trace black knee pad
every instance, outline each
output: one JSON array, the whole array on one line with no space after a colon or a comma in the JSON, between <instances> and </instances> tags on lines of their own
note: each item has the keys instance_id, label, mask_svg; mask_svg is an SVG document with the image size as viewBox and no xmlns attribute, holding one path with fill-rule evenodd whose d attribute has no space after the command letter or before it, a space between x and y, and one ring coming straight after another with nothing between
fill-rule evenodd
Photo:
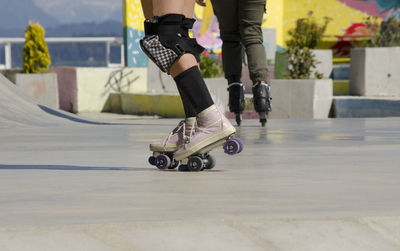
<instances>
[{"instance_id":1,"label":"black knee pad","mask_svg":"<svg viewBox=\"0 0 400 251\"><path fill-rule=\"evenodd\" d=\"M152 61L164 72L169 73L171 65L184 54L189 53L194 55L197 59L204 50L204 48L198 44L196 40L189 37L188 30L193 27L194 19L189 19L182 15L176 14L169 14L145 21L145 37L140 42L141 48Z\"/></svg>"}]
</instances>

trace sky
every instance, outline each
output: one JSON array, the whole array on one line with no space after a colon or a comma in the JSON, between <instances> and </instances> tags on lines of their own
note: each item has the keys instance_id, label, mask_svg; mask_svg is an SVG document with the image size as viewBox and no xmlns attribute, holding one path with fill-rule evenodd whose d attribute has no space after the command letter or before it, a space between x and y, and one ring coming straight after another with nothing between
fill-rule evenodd
<instances>
[{"instance_id":1,"label":"sky","mask_svg":"<svg viewBox=\"0 0 400 251\"><path fill-rule=\"evenodd\" d=\"M63 23L70 23L89 22L98 21L100 22L109 19L122 19L122 0L33 0L34 3L48 14L54 17L58 20Z\"/></svg>"}]
</instances>

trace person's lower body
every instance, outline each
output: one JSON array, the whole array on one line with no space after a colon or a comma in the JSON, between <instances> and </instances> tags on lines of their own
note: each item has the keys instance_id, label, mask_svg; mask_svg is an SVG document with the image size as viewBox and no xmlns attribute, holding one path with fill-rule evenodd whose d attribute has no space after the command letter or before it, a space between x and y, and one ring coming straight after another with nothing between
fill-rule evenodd
<instances>
[{"instance_id":1,"label":"person's lower body","mask_svg":"<svg viewBox=\"0 0 400 251\"><path fill-rule=\"evenodd\" d=\"M203 143L210 144L214 141L224 138L226 133L226 127L235 132L234 128L216 108L198 67L197 61L199 54L204 50L196 41L188 36L188 30L193 26L194 20L190 18L193 16L194 1L180 0L141 0L146 18L145 25L145 37L141 41L141 45L142 49L153 62L163 71L171 75L175 81L183 103L186 118L183 123L184 127L173 130L167 138L161 141L152 143L149 148L153 151L166 151L175 152L180 150L180 157L193 152L193 144L198 148L200 139L200 145L205 146ZM210 125L202 122L204 113L211 117L224 122L224 128L216 126L212 127L216 130L208 130ZM155 8L148 8L150 3Z\"/></svg>"},{"instance_id":2,"label":"person's lower body","mask_svg":"<svg viewBox=\"0 0 400 251\"><path fill-rule=\"evenodd\" d=\"M242 50L244 46L246 52L250 77L253 83L253 97L254 107L260 116L260 122L264 127L267 115L271 110L270 87L267 81L268 75L266 54L263 44L263 40L261 27L266 1L264 0L212 0L213 8L219 22L221 35L223 41L222 54L223 66L228 83L230 111L236 113L237 116L243 112L245 103L243 92L243 86L240 82L242 67ZM239 125L241 119L237 119Z\"/></svg>"}]
</instances>

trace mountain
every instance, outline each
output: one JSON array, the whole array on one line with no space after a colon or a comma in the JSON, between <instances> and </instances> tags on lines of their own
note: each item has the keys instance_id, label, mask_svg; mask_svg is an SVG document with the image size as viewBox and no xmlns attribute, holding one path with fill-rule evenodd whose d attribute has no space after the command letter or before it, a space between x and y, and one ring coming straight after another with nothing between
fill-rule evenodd
<instances>
[{"instance_id":1,"label":"mountain","mask_svg":"<svg viewBox=\"0 0 400 251\"><path fill-rule=\"evenodd\" d=\"M40 7L43 11L64 23L72 23L93 22L97 22L97 23L112 19L113 20L122 21L122 0L50 0L33 0L36 5Z\"/></svg>"},{"instance_id":2,"label":"mountain","mask_svg":"<svg viewBox=\"0 0 400 251\"><path fill-rule=\"evenodd\" d=\"M123 27L121 22L110 20L108 20L100 23L89 22L76 24L65 24L46 28L46 37L85 37L104 36L123 37Z\"/></svg>"},{"instance_id":3,"label":"mountain","mask_svg":"<svg viewBox=\"0 0 400 251\"><path fill-rule=\"evenodd\" d=\"M117 21L112 20L108 20L103 22L99 23L90 22L77 24L63 24L49 27L45 28L46 33L46 37L87 37L104 36L123 37L123 30L122 23ZM10 29L6 28L7 29L0 28L0 37L24 37L24 27L19 28Z\"/></svg>"},{"instance_id":4,"label":"mountain","mask_svg":"<svg viewBox=\"0 0 400 251\"><path fill-rule=\"evenodd\" d=\"M0 37L24 37L24 31L30 20L37 21L45 28L46 33L46 37L101 37L106 36L123 37L122 14L122 0L0 0ZM58 44L48 44L53 66L62 65L85 66L105 66L105 44L101 43L62 43ZM22 63L22 52L23 44L13 44L12 49L12 67L21 67ZM111 58L112 62L120 62L120 48L114 45L111 49ZM0 61L4 62L4 53L0 51Z\"/></svg>"},{"instance_id":5,"label":"mountain","mask_svg":"<svg viewBox=\"0 0 400 251\"><path fill-rule=\"evenodd\" d=\"M27 26L30 20L38 22L43 26L56 25L60 23L57 19L49 15L40 8L31 0L0 0L0 28L11 30L17 28L21 29Z\"/></svg>"}]
</instances>

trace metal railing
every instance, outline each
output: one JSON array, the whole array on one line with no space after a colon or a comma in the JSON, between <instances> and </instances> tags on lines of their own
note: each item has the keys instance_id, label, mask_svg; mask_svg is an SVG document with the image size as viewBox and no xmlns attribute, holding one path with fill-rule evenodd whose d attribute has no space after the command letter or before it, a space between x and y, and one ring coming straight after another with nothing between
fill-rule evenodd
<instances>
[{"instance_id":1,"label":"metal railing","mask_svg":"<svg viewBox=\"0 0 400 251\"><path fill-rule=\"evenodd\" d=\"M124 61L124 46L123 39L119 37L49 37L45 39L46 43L106 43L106 59L107 67L117 67L124 66L125 62ZM4 46L5 60L5 64L0 64L0 69L12 69L12 52L11 48L13 44L20 44L25 42L25 38L0 38L0 46ZM121 46L121 62L118 64L114 64L110 62L110 58L111 46Z\"/></svg>"}]
</instances>

